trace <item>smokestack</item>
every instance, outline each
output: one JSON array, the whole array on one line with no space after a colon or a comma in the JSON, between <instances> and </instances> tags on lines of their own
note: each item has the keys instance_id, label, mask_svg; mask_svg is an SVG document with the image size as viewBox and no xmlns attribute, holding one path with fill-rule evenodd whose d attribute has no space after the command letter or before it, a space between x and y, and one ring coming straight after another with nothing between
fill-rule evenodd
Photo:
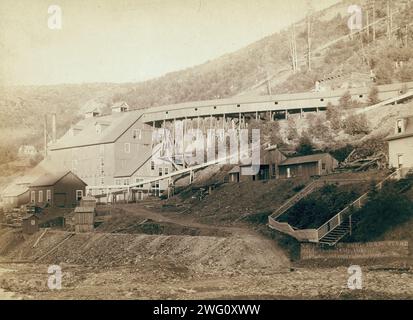
<instances>
[{"instance_id":1,"label":"smokestack","mask_svg":"<svg viewBox=\"0 0 413 320\"><path fill-rule=\"evenodd\" d=\"M56 142L56 113L53 113L52 116L52 141L53 143Z\"/></svg>"},{"instance_id":2,"label":"smokestack","mask_svg":"<svg viewBox=\"0 0 413 320\"><path fill-rule=\"evenodd\" d=\"M44 156L46 159L47 155L47 114L45 114L44 119Z\"/></svg>"}]
</instances>

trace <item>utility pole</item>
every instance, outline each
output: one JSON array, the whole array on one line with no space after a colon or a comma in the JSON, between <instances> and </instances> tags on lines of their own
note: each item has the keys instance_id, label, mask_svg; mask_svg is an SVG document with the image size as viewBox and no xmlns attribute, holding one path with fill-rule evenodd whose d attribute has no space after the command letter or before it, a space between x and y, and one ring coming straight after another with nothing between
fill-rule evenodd
<instances>
[{"instance_id":1,"label":"utility pole","mask_svg":"<svg viewBox=\"0 0 413 320\"><path fill-rule=\"evenodd\" d=\"M390 6L390 2L391 1L387 0L387 34L388 40L391 40L392 24L391 10Z\"/></svg>"},{"instance_id":2,"label":"utility pole","mask_svg":"<svg viewBox=\"0 0 413 320\"><path fill-rule=\"evenodd\" d=\"M370 33L369 18L369 8L367 8L366 13L366 17L367 33L367 42L369 41L370 37Z\"/></svg>"},{"instance_id":3,"label":"utility pole","mask_svg":"<svg viewBox=\"0 0 413 320\"><path fill-rule=\"evenodd\" d=\"M47 158L47 114L45 114L44 117L44 158Z\"/></svg>"},{"instance_id":4,"label":"utility pole","mask_svg":"<svg viewBox=\"0 0 413 320\"><path fill-rule=\"evenodd\" d=\"M375 0L373 0L373 18L372 16L373 22L372 28L373 36L373 43L376 39L376 30L375 19L376 15L375 8Z\"/></svg>"},{"instance_id":5,"label":"utility pole","mask_svg":"<svg viewBox=\"0 0 413 320\"><path fill-rule=\"evenodd\" d=\"M309 14L307 17L307 57L308 61L307 62L308 66L308 70L311 71L311 17Z\"/></svg>"},{"instance_id":6,"label":"utility pole","mask_svg":"<svg viewBox=\"0 0 413 320\"><path fill-rule=\"evenodd\" d=\"M297 70L296 51L296 43L295 34L295 30L294 23L291 28L290 35L290 51L292 67L294 74Z\"/></svg>"}]
</instances>

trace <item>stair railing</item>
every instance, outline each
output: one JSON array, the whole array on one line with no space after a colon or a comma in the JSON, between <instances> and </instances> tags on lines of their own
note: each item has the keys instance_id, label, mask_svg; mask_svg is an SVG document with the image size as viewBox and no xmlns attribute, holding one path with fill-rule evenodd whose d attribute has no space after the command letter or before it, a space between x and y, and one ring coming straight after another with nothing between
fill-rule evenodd
<instances>
[{"instance_id":1,"label":"stair railing","mask_svg":"<svg viewBox=\"0 0 413 320\"><path fill-rule=\"evenodd\" d=\"M294 204L307 195L312 192L314 188L322 182L323 181L315 180L309 184L303 189L298 193L289 199L281 206L274 211L269 217L275 220L276 219L287 210Z\"/></svg>"},{"instance_id":2,"label":"stair railing","mask_svg":"<svg viewBox=\"0 0 413 320\"><path fill-rule=\"evenodd\" d=\"M369 192L367 192L361 196L354 201L330 219L327 222L317 229L318 237L318 242L325 236L333 230L340 225L351 215L354 208L361 208L363 204L367 201ZM376 185L376 188L380 190L385 182L391 179L396 178L398 181L401 177L401 169L402 168L398 169Z\"/></svg>"}]
</instances>

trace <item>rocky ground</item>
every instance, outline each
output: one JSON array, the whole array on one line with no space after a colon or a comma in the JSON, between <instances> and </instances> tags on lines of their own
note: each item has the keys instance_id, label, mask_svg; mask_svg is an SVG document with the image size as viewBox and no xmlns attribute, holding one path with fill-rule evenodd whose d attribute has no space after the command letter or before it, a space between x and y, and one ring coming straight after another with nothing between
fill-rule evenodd
<instances>
[{"instance_id":1,"label":"rocky ground","mask_svg":"<svg viewBox=\"0 0 413 320\"><path fill-rule=\"evenodd\" d=\"M23 235L18 229L0 228L0 299L227 299L354 299L413 299L413 269L409 263L398 264L393 261L364 261L359 263L352 261L306 263L291 260L288 253L280 244L259 232L250 225L244 222L213 219L208 223L196 213L189 214L167 209L160 203L119 205L92 234L74 234L66 230L49 230L41 237L43 230L31 236ZM348 267L353 264L360 264L362 271L362 290L349 290L347 282L349 278ZM52 290L47 287L49 277L48 268L52 265L59 265L62 271L62 290ZM98 208L103 212L108 208Z\"/></svg>"},{"instance_id":2,"label":"rocky ground","mask_svg":"<svg viewBox=\"0 0 413 320\"><path fill-rule=\"evenodd\" d=\"M7 264L7 271L0 273L0 285L7 293L8 297L24 299L220 299L256 299L373 299L413 299L413 271L393 271L371 270L367 267L363 268L363 281L361 290L350 290L347 285L349 275L346 267L294 269L276 268L271 271L263 272L259 269L246 271L237 269L220 272L209 270L202 272L189 272L184 268L157 266L150 263L106 268L62 264L63 277L61 290L50 290L47 286L48 275L47 271L48 265L40 264Z\"/></svg>"}]
</instances>

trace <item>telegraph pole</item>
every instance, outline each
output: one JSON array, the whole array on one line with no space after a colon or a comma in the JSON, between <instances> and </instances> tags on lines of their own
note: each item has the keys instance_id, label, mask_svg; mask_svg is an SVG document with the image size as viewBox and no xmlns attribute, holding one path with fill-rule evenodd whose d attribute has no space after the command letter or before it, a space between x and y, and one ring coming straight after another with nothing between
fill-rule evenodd
<instances>
[{"instance_id":1,"label":"telegraph pole","mask_svg":"<svg viewBox=\"0 0 413 320\"><path fill-rule=\"evenodd\" d=\"M45 114L44 117L44 131L43 129L44 137L44 157L47 158L47 114Z\"/></svg>"},{"instance_id":2,"label":"telegraph pole","mask_svg":"<svg viewBox=\"0 0 413 320\"><path fill-rule=\"evenodd\" d=\"M307 56L308 62L307 60L308 66L308 70L311 71L311 17L309 14L307 17L307 52Z\"/></svg>"},{"instance_id":3,"label":"telegraph pole","mask_svg":"<svg viewBox=\"0 0 413 320\"><path fill-rule=\"evenodd\" d=\"M373 36L373 43L376 39L376 30L375 19L376 15L375 8L375 0L373 0L373 18L372 16L373 22L372 28Z\"/></svg>"}]
</instances>

